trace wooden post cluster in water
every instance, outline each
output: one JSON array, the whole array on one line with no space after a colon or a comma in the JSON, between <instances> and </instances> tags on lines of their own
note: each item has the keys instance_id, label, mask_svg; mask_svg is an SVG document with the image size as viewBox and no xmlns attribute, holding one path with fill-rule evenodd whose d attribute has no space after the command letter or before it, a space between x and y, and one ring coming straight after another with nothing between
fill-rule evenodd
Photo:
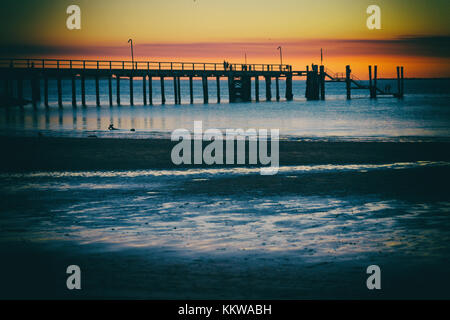
<instances>
[{"instance_id":1,"label":"wooden post cluster in water","mask_svg":"<svg viewBox=\"0 0 450 320\"><path fill-rule=\"evenodd\" d=\"M307 100L319 100L319 96L323 101L325 98L325 75L324 66L320 66L320 73L317 65L312 64L311 72L308 66L306 74L307 75L306 84L306 89L305 96Z\"/></svg>"},{"instance_id":2,"label":"wooden post cluster in water","mask_svg":"<svg viewBox=\"0 0 450 320\"><path fill-rule=\"evenodd\" d=\"M378 72L378 68L376 64L373 68L373 79L372 76L372 66L369 66L369 86L370 98L377 98L377 91L378 89L377 84Z\"/></svg>"},{"instance_id":3,"label":"wooden post cluster in water","mask_svg":"<svg viewBox=\"0 0 450 320\"><path fill-rule=\"evenodd\" d=\"M397 66L397 88L398 92L397 92L396 96L400 98L403 98L404 94L404 67L402 66Z\"/></svg>"}]
</instances>

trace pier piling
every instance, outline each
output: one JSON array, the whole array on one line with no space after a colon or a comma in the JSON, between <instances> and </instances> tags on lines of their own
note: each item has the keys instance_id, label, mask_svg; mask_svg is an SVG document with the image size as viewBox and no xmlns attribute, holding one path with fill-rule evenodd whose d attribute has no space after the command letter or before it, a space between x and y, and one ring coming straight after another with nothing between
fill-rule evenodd
<instances>
[{"instance_id":1,"label":"pier piling","mask_svg":"<svg viewBox=\"0 0 450 320\"><path fill-rule=\"evenodd\" d=\"M81 76L81 90L82 106L85 107L86 107L86 103L85 90L85 76L83 73Z\"/></svg>"},{"instance_id":2,"label":"pier piling","mask_svg":"<svg viewBox=\"0 0 450 320\"><path fill-rule=\"evenodd\" d=\"M149 92L148 90L149 96L149 105L153 105L153 100L152 83L152 78L150 75L148 78L148 88Z\"/></svg>"},{"instance_id":3,"label":"pier piling","mask_svg":"<svg viewBox=\"0 0 450 320\"><path fill-rule=\"evenodd\" d=\"M307 76L306 85L306 89L305 96L307 100L319 100L319 95L320 78L318 72L318 66L313 64L311 70L306 72Z\"/></svg>"},{"instance_id":4,"label":"pier piling","mask_svg":"<svg viewBox=\"0 0 450 320\"><path fill-rule=\"evenodd\" d=\"M178 104L178 90L177 81L177 77L174 76L173 78L173 82L174 96L174 104Z\"/></svg>"},{"instance_id":5,"label":"pier piling","mask_svg":"<svg viewBox=\"0 0 450 320\"><path fill-rule=\"evenodd\" d=\"M349 65L347 65L346 68L346 76L345 80L346 84L346 94L347 100L350 100L351 98L351 70Z\"/></svg>"},{"instance_id":6,"label":"pier piling","mask_svg":"<svg viewBox=\"0 0 450 320\"><path fill-rule=\"evenodd\" d=\"M58 101L58 105L61 109L62 105L62 85L61 81L62 83L61 77L58 77L57 80L57 85Z\"/></svg>"},{"instance_id":7,"label":"pier piling","mask_svg":"<svg viewBox=\"0 0 450 320\"><path fill-rule=\"evenodd\" d=\"M131 76L129 77L130 93L130 104L131 106L134 105L134 94L133 90L134 92L133 85L133 77Z\"/></svg>"},{"instance_id":8,"label":"pier piling","mask_svg":"<svg viewBox=\"0 0 450 320\"><path fill-rule=\"evenodd\" d=\"M44 103L45 107L48 107L49 106L48 95L48 78L46 75L44 78Z\"/></svg>"},{"instance_id":9,"label":"pier piling","mask_svg":"<svg viewBox=\"0 0 450 320\"><path fill-rule=\"evenodd\" d=\"M99 78L97 75L95 78L95 82L96 98L96 106L99 107L100 105L100 100L99 83Z\"/></svg>"},{"instance_id":10,"label":"pier piling","mask_svg":"<svg viewBox=\"0 0 450 320\"><path fill-rule=\"evenodd\" d=\"M203 93L203 98L204 104L208 104L209 102L208 90L208 86L207 77L205 76L202 77Z\"/></svg>"},{"instance_id":11,"label":"pier piling","mask_svg":"<svg viewBox=\"0 0 450 320\"><path fill-rule=\"evenodd\" d=\"M118 106L120 106L121 101L120 100L120 76L116 75L116 101Z\"/></svg>"},{"instance_id":12,"label":"pier piling","mask_svg":"<svg viewBox=\"0 0 450 320\"><path fill-rule=\"evenodd\" d=\"M177 77L177 84L178 100L178 104L181 104L181 90L180 77Z\"/></svg>"},{"instance_id":13,"label":"pier piling","mask_svg":"<svg viewBox=\"0 0 450 320\"><path fill-rule=\"evenodd\" d=\"M161 76L160 78L161 94L161 103L164 105L166 101L165 96L164 78L164 77Z\"/></svg>"},{"instance_id":14,"label":"pier piling","mask_svg":"<svg viewBox=\"0 0 450 320\"><path fill-rule=\"evenodd\" d=\"M321 100L325 100L325 74L324 67L322 64L320 67L319 79L320 81L320 98Z\"/></svg>"},{"instance_id":15,"label":"pier piling","mask_svg":"<svg viewBox=\"0 0 450 320\"><path fill-rule=\"evenodd\" d=\"M110 107L113 106L113 102L112 89L112 76L110 75L108 75L108 87L109 103Z\"/></svg>"},{"instance_id":16,"label":"pier piling","mask_svg":"<svg viewBox=\"0 0 450 320\"><path fill-rule=\"evenodd\" d=\"M271 101L272 96L271 87L271 77L269 76L265 76L266 92L266 101Z\"/></svg>"},{"instance_id":17,"label":"pier piling","mask_svg":"<svg viewBox=\"0 0 450 320\"><path fill-rule=\"evenodd\" d=\"M280 96L279 83L279 77L276 77L276 100L278 101L280 100Z\"/></svg>"},{"instance_id":18,"label":"pier piling","mask_svg":"<svg viewBox=\"0 0 450 320\"><path fill-rule=\"evenodd\" d=\"M259 78L257 75L255 78L255 101L259 102Z\"/></svg>"},{"instance_id":19,"label":"pier piling","mask_svg":"<svg viewBox=\"0 0 450 320\"><path fill-rule=\"evenodd\" d=\"M76 99L76 90L75 75L72 75L71 79L72 95L72 106L75 107L76 107L77 104Z\"/></svg>"},{"instance_id":20,"label":"pier piling","mask_svg":"<svg viewBox=\"0 0 450 320\"><path fill-rule=\"evenodd\" d=\"M143 90L143 104L146 105L147 103L147 98L146 81L146 77L145 74L142 78Z\"/></svg>"},{"instance_id":21,"label":"pier piling","mask_svg":"<svg viewBox=\"0 0 450 320\"><path fill-rule=\"evenodd\" d=\"M374 70L373 87L373 98L377 99L377 65L374 66Z\"/></svg>"},{"instance_id":22,"label":"pier piling","mask_svg":"<svg viewBox=\"0 0 450 320\"><path fill-rule=\"evenodd\" d=\"M216 77L217 97L217 103L220 103L221 102L220 91L220 77Z\"/></svg>"},{"instance_id":23,"label":"pier piling","mask_svg":"<svg viewBox=\"0 0 450 320\"><path fill-rule=\"evenodd\" d=\"M293 76L289 75L286 78L286 88L285 97L287 101L292 101L293 99L292 82L292 77Z\"/></svg>"},{"instance_id":24,"label":"pier piling","mask_svg":"<svg viewBox=\"0 0 450 320\"><path fill-rule=\"evenodd\" d=\"M400 67L398 66L396 67L397 77L397 96L400 97L401 97L401 84L400 71Z\"/></svg>"},{"instance_id":25,"label":"pier piling","mask_svg":"<svg viewBox=\"0 0 450 320\"><path fill-rule=\"evenodd\" d=\"M403 99L404 91L404 68L405 67L401 66L401 96Z\"/></svg>"},{"instance_id":26,"label":"pier piling","mask_svg":"<svg viewBox=\"0 0 450 320\"><path fill-rule=\"evenodd\" d=\"M189 82L190 98L190 103L192 104L194 103L193 94L193 78L191 77L189 77Z\"/></svg>"}]
</instances>

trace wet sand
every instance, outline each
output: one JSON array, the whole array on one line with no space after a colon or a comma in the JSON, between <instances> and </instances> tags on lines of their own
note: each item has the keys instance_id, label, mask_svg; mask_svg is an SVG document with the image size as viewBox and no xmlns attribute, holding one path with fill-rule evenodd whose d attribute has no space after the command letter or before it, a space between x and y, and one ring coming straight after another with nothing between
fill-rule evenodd
<instances>
[{"instance_id":1,"label":"wet sand","mask_svg":"<svg viewBox=\"0 0 450 320\"><path fill-rule=\"evenodd\" d=\"M22 223L21 230L14 230L14 239L5 237L0 242L2 261L0 265L1 284L0 298L60 299L95 298L183 299L333 299L448 298L450 256L446 228L449 222L445 212L430 212L442 219L440 225L432 226L433 215L415 220L407 220L400 228L410 228L410 232L431 230L442 237L440 242L433 238L420 239L409 248L401 246L396 250L387 250L381 243L378 251L360 253L337 259L332 255L315 259L308 250L284 252L266 250L249 253L205 253L162 247L118 247L97 243L83 244L70 240L33 241L28 235L34 227ZM397 199L420 203L432 203L449 202L447 183L450 177L450 168L438 167L360 172L332 172L264 177L259 175L217 178L207 181L186 181L176 190L166 190L170 199L170 193L206 197L213 195L269 199L278 195L347 197L375 195L381 199ZM1 171L5 173L34 171L121 170L161 168L174 168L170 160L170 151L174 143L167 140L152 140L55 138L39 137L34 138L0 137L0 147L5 151L0 161ZM280 145L280 165L327 164L362 164L425 161L450 161L449 143L307 142L282 141ZM71 264L79 264L83 273L82 291L68 291L65 286L65 268ZM383 271L382 292L368 291L365 286L367 265L379 264ZM2 198L1 208L20 207L18 201L40 204L39 199L34 193L27 199ZM45 223L57 217L43 209L38 218ZM10 231L2 229L3 235Z\"/></svg>"},{"instance_id":2,"label":"wet sand","mask_svg":"<svg viewBox=\"0 0 450 320\"><path fill-rule=\"evenodd\" d=\"M0 137L0 148L5 152L0 161L0 171L5 172L66 170L70 171L83 170L119 170L165 168L180 168L184 165L177 166L173 165L170 156L171 149L176 143L169 140L159 139L130 139L35 137ZM442 142L405 143L381 142L310 142L280 141L280 166L287 165L320 164L354 164L369 163L373 164L415 161L450 161L450 143ZM193 164L185 168L194 168Z\"/></svg>"},{"instance_id":3,"label":"wet sand","mask_svg":"<svg viewBox=\"0 0 450 320\"><path fill-rule=\"evenodd\" d=\"M299 256L267 253L250 256L246 255L191 256L189 251L178 253L163 249L139 248L109 251L100 246L93 245L79 246L64 242L51 245L22 242L0 245L3 257L7 257L0 266L2 284L0 299L188 299L409 299L449 299L448 261L437 261L433 258L421 257L414 260L407 256L387 254L363 255L356 259L340 260L336 261L332 258L320 261L308 261ZM368 291L365 285L367 277L366 268L375 261L382 269L382 291ZM82 289L70 291L65 288L66 277L65 270L71 264L78 264L82 271Z\"/></svg>"}]
</instances>

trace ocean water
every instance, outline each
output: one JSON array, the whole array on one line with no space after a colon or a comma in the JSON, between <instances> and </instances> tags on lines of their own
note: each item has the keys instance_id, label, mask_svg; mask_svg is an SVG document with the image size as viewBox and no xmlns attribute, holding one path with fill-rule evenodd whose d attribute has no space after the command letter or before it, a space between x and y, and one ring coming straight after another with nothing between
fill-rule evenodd
<instances>
[{"instance_id":1,"label":"ocean water","mask_svg":"<svg viewBox=\"0 0 450 320\"><path fill-rule=\"evenodd\" d=\"M209 104L203 104L201 81L194 81L194 105L189 104L189 85L187 80L181 80L182 105L174 105L173 82L169 79L165 81L166 93L166 104L162 106L159 80L153 80L153 106L143 105L142 90L142 81L134 80L134 106L129 105L129 80L121 80L121 106L117 106L115 100L115 82L113 86L114 107L109 106L107 81L100 81L101 107L95 107L95 89L93 80L86 81L86 97L88 106L84 108L80 106L80 83L77 81L77 108L72 108L71 87L70 81L63 81L63 108L58 108L57 103L56 83L49 81L49 95L50 107L46 109L42 102L35 109L30 105L20 108L0 109L0 131L4 134L36 134L36 130L46 135L80 136L95 135L103 137L125 137L130 138L169 137L171 132L179 127L192 130L194 121L203 121L203 128L232 129L239 128L246 129L250 128L263 129L278 128L282 137L292 139L384 140L405 140L442 139L447 140L450 136L450 80L405 80L405 98L400 100L390 97L381 97L375 100L369 99L367 90L353 90L353 99L348 102L345 98L345 83L326 83L326 101L308 101L304 98L305 82L300 80L293 82L294 101L285 101L284 96L284 81L280 81L281 102L274 101L276 84L272 83L272 102L265 101L265 82L260 81L260 102L239 103L229 104L227 84L225 80L220 81L222 103L218 104L215 80L209 82ZM380 87L390 84L394 92L396 85L394 81L380 80ZM106 129L111 123L119 130L111 132ZM29 95L31 90L26 86L24 94Z\"/></svg>"}]
</instances>

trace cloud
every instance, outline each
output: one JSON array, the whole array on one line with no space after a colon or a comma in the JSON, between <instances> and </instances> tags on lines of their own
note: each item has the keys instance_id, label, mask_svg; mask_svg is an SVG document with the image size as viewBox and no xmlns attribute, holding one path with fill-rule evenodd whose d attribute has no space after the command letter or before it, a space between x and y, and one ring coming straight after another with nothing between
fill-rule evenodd
<instances>
[{"instance_id":1,"label":"cloud","mask_svg":"<svg viewBox=\"0 0 450 320\"><path fill-rule=\"evenodd\" d=\"M392 39L309 39L287 40L277 42L269 41L225 42L173 43L157 43L135 44L134 51L137 58L165 57L185 60L187 59L206 58L219 60L239 57L243 57L244 52L253 59L261 59L278 56L277 47L282 44L286 56L290 58L300 58L317 57L320 48L324 48L327 57L384 55L390 56L450 58L450 36L415 36L407 35ZM128 56L130 52L128 46L66 46L44 45L13 45L9 46L0 46L0 55L4 57L26 57L67 56L83 58L87 56L105 59Z\"/></svg>"}]
</instances>

